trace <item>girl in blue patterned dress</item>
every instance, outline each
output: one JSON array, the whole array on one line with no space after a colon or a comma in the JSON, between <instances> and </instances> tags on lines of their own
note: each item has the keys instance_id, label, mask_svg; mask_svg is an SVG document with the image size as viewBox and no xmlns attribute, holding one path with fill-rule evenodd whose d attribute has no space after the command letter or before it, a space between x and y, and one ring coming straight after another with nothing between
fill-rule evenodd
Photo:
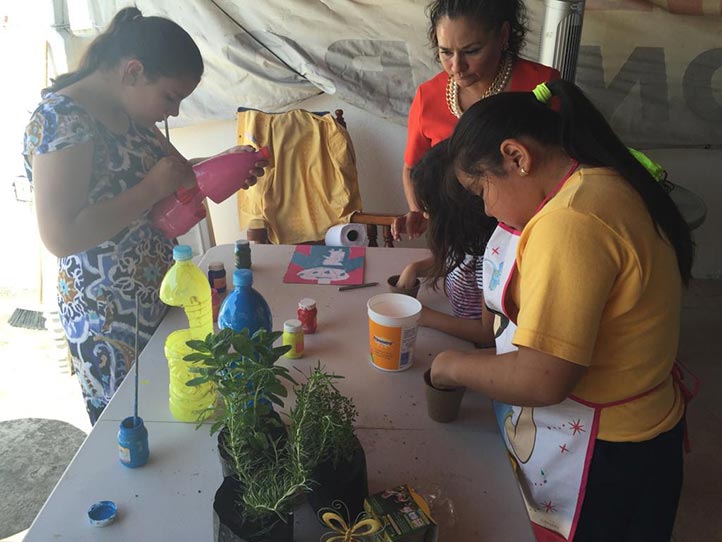
<instances>
[{"instance_id":1,"label":"girl in blue patterned dress","mask_svg":"<svg viewBox=\"0 0 722 542\"><path fill-rule=\"evenodd\" d=\"M43 93L43 98L26 128L24 150L28 177L33 183L40 236L50 252L59 257L58 299L61 319L92 425L124 378L135 360L134 339L137 318L139 351L143 349L166 311L158 296L160 282L171 264L173 242L152 226L147 215L154 204L177 189L196 185L191 164L163 138L155 123L178 114L180 102L196 88L203 72L203 61L194 40L177 24L162 17L143 17L138 8L126 8L117 13L107 30L91 43L77 71L61 75ZM254 167L246 181L249 187L262 172Z\"/></svg>"}]
</instances>

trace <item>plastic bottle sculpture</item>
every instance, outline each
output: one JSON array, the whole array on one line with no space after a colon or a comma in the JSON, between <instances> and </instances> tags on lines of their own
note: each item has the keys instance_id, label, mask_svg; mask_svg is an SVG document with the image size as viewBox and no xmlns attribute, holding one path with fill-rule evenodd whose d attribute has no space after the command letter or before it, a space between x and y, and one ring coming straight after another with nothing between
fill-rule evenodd
<instances>
[{"instance_id":1,"label":"plastic bottle sculpture","mask_svg":"<svg viewBox=\"0 0 722 542\"><path fill-rule=\"evenodd\" d=\"M165 345L165 354L168 361L170 378L169 389L169 410L178 421L194 422L207 416L216 399L215 387L211 383L192 387L185 384L195 376L189 370L191 364L182 358L193 351L185 344L190 340L201 340L214 331L213 326L210 284L204 273L193 263L191 246L185 245L174 246L173 255L175 262L162 281L160 289L160 299L168 305L183 307L189 323L188 329L176 330L168 336Z\"/></svg>"}]
</instances>

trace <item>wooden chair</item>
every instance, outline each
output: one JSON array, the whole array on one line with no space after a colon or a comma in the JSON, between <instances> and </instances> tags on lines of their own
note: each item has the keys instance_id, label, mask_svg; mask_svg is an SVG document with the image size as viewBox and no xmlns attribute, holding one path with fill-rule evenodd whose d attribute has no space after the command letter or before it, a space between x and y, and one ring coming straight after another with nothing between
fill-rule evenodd
<instances>
[{"instance_id":1,"label":"wooden chair","mask_svg":"<svg viewBox=\"0 0 722 542\"><path fill-rule=\"evenodd\" d=\"M362 208L353 146L347 130L342 110L338 109L333 117L330 113L316 113L298 109L280 113L267 113L239 107L237 119L238 145L250 144L256 147L270 146L274 161L256 186L238 194L239 222L251 241L294 244L303 243L322 243L326 230L339 223L365 224L370 247L378 246L378 227L382 228L383 246L393 247L391 226L396 215L365 212Z\"/></svg>"}]
</instances>

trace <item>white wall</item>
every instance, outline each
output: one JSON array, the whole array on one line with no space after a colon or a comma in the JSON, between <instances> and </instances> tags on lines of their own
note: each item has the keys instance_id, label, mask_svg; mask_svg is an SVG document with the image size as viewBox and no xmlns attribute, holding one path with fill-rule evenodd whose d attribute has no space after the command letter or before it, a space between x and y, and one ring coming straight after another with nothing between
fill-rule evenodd
<instances>
[{"instance_id":1,"label":"white wall","mask_svg":"<svg viewBox=\"0 0 722 542\"><path fill-rule=\"evenodd\" d=\"M360 187L364 209L370 212L401 213L407 209L401 185L401 168L407 128L371 115L360 109L325 95L320 95L301 103L299 107L315 111L332 111L339 108L343 110L354 145L357 157ZM719 233L722 228L722 217L719 210L722 205L722 150L657 149L645 151L668 170L670 180L695 192L705 200L708 210L706 222L694 232L697 248L697 258L692 274L699 278L722 278L722 253ZM187 157L212 155L236 143L235 119L175 129L170 132L171 141ZM230 243L244 235L239 229L235 197L219 205L211 204L211 214L217 244ZM423 240L402 243L403 246L424 246Z\"/></svg>"}]
</instances>

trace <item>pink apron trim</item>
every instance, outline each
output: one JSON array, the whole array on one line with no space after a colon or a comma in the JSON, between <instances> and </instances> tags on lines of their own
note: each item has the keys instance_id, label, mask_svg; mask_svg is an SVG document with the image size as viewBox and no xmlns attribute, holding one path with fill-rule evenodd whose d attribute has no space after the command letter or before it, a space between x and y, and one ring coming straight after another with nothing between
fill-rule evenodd
<instances>
[{"instance_id":1,"label":"pink apron trim","mask_svg":"<svg viewBox=\"0 0 722 542\"><path fill-rule=\"evenodd\" d=\"M509 320L516 326L516 321L511 318L509 311L507 307L507 291L512 281L511 279L517 269L516 258L514 258L512 268L509 276L509 280L506 281L503 291L501 295L502 310Z\"/></svg>"},{"instance_id":2,"label":"pink apron trim","mask_svg":"<svg viewBox=\"0 0 722 542\"><path fill-rule=\"evenodd\" d=\"M575 159L569 169L552 191L546 196L536 209L534 214L538 213L547 202L558 193L566 182L578 167L580 165ZM507 290L512 280L508 280L505 284L501 299L502 301L502 309L506 316L516 325L516 321L511 319L506 303L507 301ZM502 222L498 222L498 227L517 237L521 235L521 231L507 225ZM512 278L517 267L515 253L513 266L508 278Z\"/></svg>"},{"instance_id":3,"label":"pink apron trim","mask_svg":"<svg viewBox=\"0 0 722 542\"><path fill-rule=\"evenodd\" d=\"M622 399L614 401L602 403L598 403L585 400L573 395L568 396L572 399L591 408L606 408L621 405L638 399L650 394L665 385L667 381L666 377L665 380L657 385L647 390L632 396Z\"/></svg>"},{"instance_id":4,"label":"pink apron trim","mask_svg":"<svg viewBox=\"0 0 722 542\"><path fill-rule=\"evenodd\" d=\"M672 370L673 379L678 386L683 396L685 407L683 417L685 421L684 426L684 445L685 453L691 453L691 444L688 431L688 425L686 421L687 404L698 394L700 383L700 379L681 362L676 360ZM689 375L693 380L693 387L690 389L685 381L685 375Z\"/></svg>"},{"instance_id":5,"label":"pink apron trim","mask_svg":"<svg viewBox=\"0 0 722 542\"><path fill-rule=\"evenodd\" d=\"M589 440L585 459L584 466L580 488L577 500L577 504L569 536L569 540L573 540L581 513L581 509L583 505L586 492L590 466L597 438L601 413L601 408L594 408L594 418L591 433L594 437Z\"/></svg>"},{"instance_id":6,"label":"pink apron trim","mask_svg":"<svg viewBox=\"0 0 722 542\"><path fill-rule=\"evenodd\" d=\"M502 222L498 222L497 225L500 228L514 235L519 236L521 233L521 231L514 228L505 224Z\"/></svg>"},{"instance_id":7,"label":"pink apron trim","mask_svg":"<svg viewBox=\"0 0 722 542\"><path fill-rule=\"evenodd\" d=\"M567 540L561 535L557 533L539 525L531 521L532 528L536 541L537 542L567 542Z\"/></svg>"},{"instance_id":8,"label":"pink apron trim","mask_svg":"<svg viewBox=\"0 0 722 542\"><path fill-rule=\"evenodd\" d=\"M676 360L672 369L672 377L679 386L684 398L685 404L689 403L698 393L701 380L680 361ZM689 375L693 380L693 387L690 389L685 381L685 375Z\"/></svg>"}]
</instances>

